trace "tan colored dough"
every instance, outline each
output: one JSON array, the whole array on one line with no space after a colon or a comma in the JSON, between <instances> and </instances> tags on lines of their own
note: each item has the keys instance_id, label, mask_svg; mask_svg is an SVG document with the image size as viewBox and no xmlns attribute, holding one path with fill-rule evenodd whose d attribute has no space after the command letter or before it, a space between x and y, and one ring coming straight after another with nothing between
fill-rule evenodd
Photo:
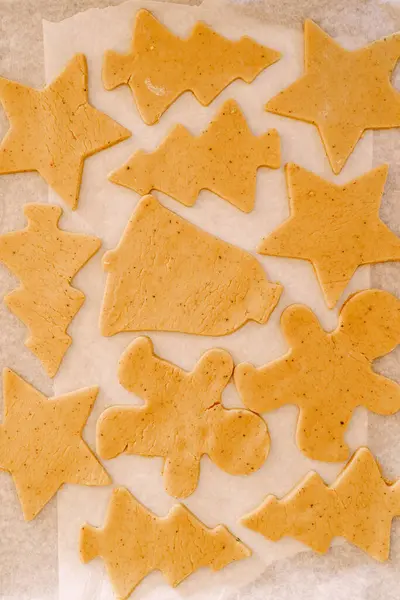
<instances>
[{"instance_id":1,"label":"tan colored dough","mask_svg":"<svg viewBox=\"0 0 400 600\"><path fill-rule=\"evenodd\" d=\"M168 331L217 336L233 332L249 320L265 323L278 302L282 286L269 282L260 264L252 255L203 231L164 207L153 196L145 196L138 204L116 249L105 254L103 264L108 274L101 316L101 330L103 335L110 336L123 331Z\"/></svg>"},{"instance_id":2,"label":"tan colored dough","mask_svg":"<svg viewBox=\"0 0 400 600\"><path fill-rule=\"evenodd\" d=\"M261 242L257 252L262 254L308 260L312 263L327 304L331 309L335 306L357 268L361 265L396 260L400 260L400 239L379 219L379 210L388 168L385 164L345 184L336 185L294 164L288 164L286 169L291 215L286 221Z\"/></svg>"},{"instance_id":3,"label":"tan colored dough","mask_svg":"<svg viewBox=\"0 0 400 600\"><path fill-rule=\"evenodd\" d=\"M334 174L340 172L365 130L400 127L400 97L398 91L391 85L391 75L400 55L400 34L391 35L357 50L349 51L340 46L312 21L306 20L304 25L305 45L305 74L267 103L266 111L312 123L317 126Z\"/></svg>"},{"instance_id":4,"label":"tan colored dough","mask_svg":"<svg viewBox=\"0 0 400 600\"><path fill-rule=\"evenodd\" d=\"M379 466L368 448L360 448L347 464L333 485L327 486L318 474L314 472L308 473L298 486L280 500L271 495L256 510L242 518L242 524L274 541L278 540L285 536L291 536L307 545L317 552L326 553L334 536L342 536L377 560L384 561L389 557L391 524L393 518L400 515L400 483L390 484L383 479Z\"/></svg>"},{"instance_id":5,"label":"tan colored dough","mask_svg":"<svg viewBox=\"0 0 400 600\"><path fill-rule=\"evenodd\" d=\"M63 209L54 205L28 204L24 207L24 213L28 220L28 226L21 231L11 232L0 236L0 259L21 282L21 287L6 296L5 303L16 316L23 321L30 331L30 335L25 344L41 361L49 376L54 377L65 354L71 343L71 338L66 332L69 325L85 300L84 294L69 284L79 270L97 251L101 244L100 240L96 237L62 231L57 227Z\"/></svg>"},{"instance_id":6,"label":"tan colored dough","mask_svg":"<svg viewBox=\"0 0 400 600\"><path fill-rule=\"evenodd\" d=\"M297 431L297 443L301 451L312 459L332 462L348 459L348 447L344 440L345 431L356 406L364 406L377 414L390 415L400 410L400 385L374 372L371 366L373 360L390 352L400 341L400 301L388 292L377 290L366 290L352 296L341 309L338 327L330 333L322 329L316 317L310 309L301 305L291 305L282 313L281 326L291 349L285 356L258 369L249 364L242 363L235 368L235 382L244 403L248 408L257 412L271 411L286 404L297 404L300 409Z\"/></svg>"},{"instance_id":7,"label":"tan colored dough","mask_svg":"<svg viewBox=\"0 0 400 600\"><path fill-rule=\"evenodd\" d=\"M230 563L251 556L251 551L225 527L220 525L210 530L184 506L180 504L174 506L165 517L157 517L141 504L125 488L118 488L113 491L104 529L98 529L86 524L81 530L80 547L81 559L86 563L98 556L103 558L110 579L118 599L126 600L143 578L156 569L161 571L169 585L175 587L191 574L201 567L208 567L213 571L220 570Z\"/></svg>"},{"instance_id":8,"label":"tan colored dough","mask_svg":"<svg viewBox=\"0 0 400 600\"><path fill-rule=\"evenodd\" d=\"M112 119L93 107L88 102L88 73L85 55L77 54L70 61L63 72L48 86L42 90L37 90L0 77L0 100L10 121L10 128L0 146L0 174L33 171L37 171L72 209L77 208L84 158L130 137L131 133Z\"/></svg>"},{"instance_id":9,"label":"tan colored dough","mask_svg":"<svg viewBox=\"0 0 400 600\"><path fill-rule=\"evenodd\" d=\"M10 472L13 478L26 521L33 519L50 500L64 483L98 486L108 485L111 481L108 475L82 438L82 432L97 396L98 387L86 388L54 398L47 398L12 371L4 368L3 373L4 418L0 426L0 469Z\"/></svg>"},{"instance_id":10,"label":"tan colored dough","mask_svg":"<svg viewBox=\"0 0 400 600\"><path fill-rule=\"evenodd\" d=\"M97 451L102 458L111 459L122 453L161 457L165 459L163 470L165 486L168 493L176 497L187 497L197 488L200 470L200 459L205 453L221 469L233 475L247 475L261 467L269 453L269 436L265 422L258 416L245 409L224 409L221 396L231 377L233 366L231 356L223 350L213 349L204 354L191 372L186 372L175 365L154 356L151 339L142 336L133 342L121 357L119 367L119 381L127 390L136 394L145 401L144 407L116 406L104 410L97 424Z\"/></svg>"},{"instance_id":11,"label":"tan colored dough","mask_svg":"<svg viewBox=\"0 0 400 600\"><path fill-rule=\"evenodd\" d=\"M131 52L123 55L110 50L105 54L103 69L103 82L106 89L111 90L122 84L128 84L135 98L138 110L144 122L150 125L156 123L168 107L184 92L191 90L199 102L207 106L227 86L238 77L248 83L252 82L260 72L280 59L280 53L260 45L246 36L236 41L226 39L201 22L197 23L187 38L183 39L174 35L147 10L141 9L137 13L135 22Z\"/></svg>"},{"instance_id":12,"label":"tan colored dough","mask_svg":"<svg viewBox=\"0 0 400 600\"><path fill-rule=\"evenodd\" d=\"M271 130L259 137L253 135L239 106L233 99L225 103L204 133L197 137L193 136L183 125L177 125L157 149L152 153L146 153L139 149L123 167L112 173L109 179L113 182L132 189L142 195L146 194L155 189L166 193L186 206L193 206L201 189L208 189L225 199L244 212L249 212L254 209L257 169L261 166L280 168L280 140L276 130Z\"/></svg>"}]
</instances>

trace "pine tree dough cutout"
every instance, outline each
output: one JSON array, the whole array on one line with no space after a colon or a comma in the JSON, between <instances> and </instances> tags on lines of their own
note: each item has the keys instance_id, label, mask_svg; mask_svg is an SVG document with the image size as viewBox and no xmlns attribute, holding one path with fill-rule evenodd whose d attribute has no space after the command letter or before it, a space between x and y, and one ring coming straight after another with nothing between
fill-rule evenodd
<instances>
[{"instance_id":1,"label":"pine tree dough cutout","mask_svg":"<svg viewBox=\"0 0 400 600\"><path fill-rule=\"evenodd\" d=\"M122 355L119 366L119 379L124 388L145 400L144 406L116 406L105 409L97 423L97 451L102 458L111 459L122 453L165 457L163 476L167 492L174 497L187 497L196 489L200 471L200 459L205 453L221 469L233 475L248 475L262 466L269 452L269 434L265 423L260 417L245 409L225 409L221 402L221 395L230 380L233 368L231 356L226 351L215 349L205 353L191 372L186 372L175 365L154 356L152 341L144 336L135 340Z\"/></svg>"},{"instance_id":2,"label":"pine tree dough cutout","mask_svg":"<svg viewBox=\"0 0 400 600\"><path fill-rule=\"evenodd\" d=\"M3 369L4 418L0 426L0 469L10 472L14 481L25 519L30 520L35 517L65 483L93 486L104 486L110 483L110 478L82 438L82 432L95 401L98 391L97 387L83 389L54 398L47 398L10 369Z\"/></svg>"},{"instance_id":3,"label":"pine tree dough cutout","mask_svg":"<svg viewBox=\"0 0 400 600\"><path fill-rule=\"evenodd\" d=\"M184 506L180 504L175 505L165 517L158 517L145 508L127 489L118 488L113 491L107 514L105 527L101 529L86 525L81 529L80 546L81 560L86 563L101 555L103 559L118 600L126 600L141 581L154 570L160 570L168 583L174 587L202 566L217 572L232 562L251 556L251 551L224 526L220 525L211 530L200 521Z\"/></svg>"},{"instance_id":4,"label":"pine tree dough cutout","mask_svg":"<svg viewBox=\"0 0 400 600\"><path fill-rule=\"evenodd\" d=\"M235 42L223 37L201 22L197 23L188 37L183 39L173 34L148 11L142 9L137 12L133 36L131 51L125 55L110 51L105 54L102 77L105 88L111 90L125 83L130 87L140 114L145 123L149 125L156 123L161 116L180 95L190 90L201 104L208 105L226 87L236 79L241 79L248 83L252 82L261 71L279 60L281 54L264 46L245 36Z\"/></svg>"},{"instance_id":5,"label":"pine tree dough cutout","mask_svg":"<svg viewBox=\"0 0 400 600\"><path fill-rule=\"evenodd\" d=\"M182 125L177 125L157 149L150 154L139 149L124 166L112 173L109 179L115 183L132 189L143 196L155 189L165 193L187 206L193 206L201 189L208 189L226 200L242 211L249 212L254 208L257 169L262 166L273 168L280 168L280 140L276 130L271 130L258 137L253 135L239 106L233 99L223 104L215 119L200 136L194 136Z\"/></svg>"},{"instance_id":6,"label":"pine tree dough cutout","mask_svg":"<svg viewBox=\"0 0 400 600\"><path fill-rule=\"evenodd\" d=\"M252 255L201 230L161 205L152 195L143 197L137 206L116 249L106 253L103 260L104 267L108 274L101 316L101 330L103 335L110 336L123 331L171 331L213 336L225 335L236 330L249 320L265 323L278 302L282 287L269 282L261 265Z\"/></svg>"},{"instance_id":7,"label":"pine tree dough cutout","mask_svg":"<svg viewBox=\"0 0 400 600\"><path fill-rule=\"evenodd\" d=\"M50 378L55 375L65 354L71 343L71 339L66 330L83 303L85 297L83 293L70 285L71 280L78 271L99 249L101 242L98 238L81 234L75 234L58 229L58 222L63 211L59 206L40 204L26 204L23 211L29 222L25 229L0 235L0 260L21 282L22 286L5 297L5 304L30 329L30 335L25 344L40 360Z\"/></svg>"},{"instance_id":8,"label":"pine tree dough cutout","mask_svg":"<svg viewBox=\"0 0 400 600\"><path fill-rule=\"evenodd\" d=\"M239 364L235 370L235 383L246 407L259 413L276 409L286 404L297 404L300 410L297 428L297 444L301 451L311 459L331 462L347 460L349 451L343 436L356 406L364 406L377 414L392 415L400 409L400 385L374 372L371 366L373 360L390 352L400 341L400 301L388 292L377 290L366 290L351 296L341 309L338 327L332 333L323 330L313 312L305 306L293 305L284 310L281 320L282 329L291 349L284 357L257 369L246 363Z\"/></svg>"},{"instance_id":9,"label":"pine tree dough cutout","mask_svg":"<svg viewBox=\"0 0 400 600\"><path fill-rule=\"evenodd\" d=\"M393 484L386 482L382 475L378 464L368 448L363 447L357 450L338 477L333 485L327 486L316 472L309 472L295 488L280 500L271 494L256 510L242 518L242 524L273 541L277 541L284 536L290 536L307 545L319 553L326 553L334 537L341 536L367 553L378 561L386 561L389 555L391 526L393 517L400 516L400 481Z\"/></svg>"},{"instance_id":10,"label":"pine tree dough cutout","mask_svg":"<svg viewBox=\"0 0 400 600\"><path fill-rule=\"evenodd\" d=\"M109 117L88 103L88 73L85 55L77 54L70 61L63 72L48 86L40 91L0 77L0 100L10 121L10 128L0 146L0 174L34 171L38 171L48 184L72 209L76 208L78 202L84 159L91 155L130 137L131 133Z\"/></svg>"}]
</instances>

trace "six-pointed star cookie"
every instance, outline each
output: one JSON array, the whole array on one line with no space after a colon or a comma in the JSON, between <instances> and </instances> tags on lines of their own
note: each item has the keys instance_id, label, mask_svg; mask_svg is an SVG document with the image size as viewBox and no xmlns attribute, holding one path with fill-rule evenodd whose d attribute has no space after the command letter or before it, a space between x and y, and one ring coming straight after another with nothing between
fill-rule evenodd
<instances>
[{"instance_id":1,"label":"six-pointed star cookie","mask_svg":"<svg viewBox=\"0 0 400 600\"><path fill-rule=\"evenodd\" d=\"M304 27L305 39L305 74L267 103L266 109L270 112L312 123L317 126L333 171L339 173L365 130L396 127L400 127L400 94L391 84L390 77L400 55L400 34L389 36L355 51L349 51L341 47L312 21L307 20Z\"/></svg>"},{"instance_id":2,"label":"six-pointed star cookie","mask_svg":"<svg viewBox=\"0 0 400 600\"><path fill-rule=\"evenodd\" d=\"M75 209L78 201L84 158L130 137L131 133L112 119L93 107L88 102L88 77L85 55L78 54L68 64L65 69L49 86L42 90L37 90L0 77L0 100L10 121L10 128L0 146L0 174L33 171L38 171L47 182L63 199L68 205Z\"/></svg>"},{"instance_id":3,"label":"six-pointed star cookie","mask_svg":"<svg viewBox=\"0 0 400 600\"><path fill-rule=\"evenodd\" d=\"M286 169L291 215L282 225L262 241L258 249L259 254L304 259L312 263L324 294L327 305L333 308L359 265L396 260L400 260L400 241L396 236L379 218L379 208L388 169L385 164L346 184L336 185L294 164L287 164Z\"/></svg>"},{"instance_id":4,"label":"six-pointed star cookie","mask_svg":"<svg viewBox=\"0 0 400 600\"><path fill-rule=\"evenodd\" d=\"M33 519L54 495L64 482L93 486L109 485L111 479L81 437L82 431L97 396L98 388L86 388L55 398L47 398L8 368L3 373L3 390L5 409L4 421L0 426L0 469L8 471L12 474L26 521Z\"/></svg>"}]
</instances>

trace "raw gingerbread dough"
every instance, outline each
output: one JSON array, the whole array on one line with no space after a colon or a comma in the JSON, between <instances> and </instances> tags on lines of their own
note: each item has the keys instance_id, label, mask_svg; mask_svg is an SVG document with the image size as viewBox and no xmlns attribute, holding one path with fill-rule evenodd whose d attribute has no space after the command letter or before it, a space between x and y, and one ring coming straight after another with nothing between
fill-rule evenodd
<instances>
[{"instance_id":1,"label":"raw gingerbread dough","mask_svg":"<svg viewBox=\"0 0 400 600\"><path fill-rule=\"evenodd\" d=\"M88 103L88 76L85 55L77 54L67 65L64 71L47 87L42 90L37 90L0 77L0 100L12 125L0 145L0 174L33 171L37 171L73 210L77 207L84 159L131 136L129 131Z\"/></svg>"},{"instance_id":2,"label":"raw gingerbread dough","mask_svg":"<svg viewBox=\"0 0 400 600\"><path fill-rule=\"evenodd\" d=\"M23 230L0 235L0 260L20 279L22 286L5 297L5 303L16 316L24 322L31 332L25 344L41 361L49 376L54 377L65 354L71 343L71 338L65 331L85 300L84 294L70 285L71 280L78 271L99 249L101 242L98 238L81 234L75 234L59 230L58 223L63 210L58 206L41 204L26 204L24 208L24 213L28 220L28 226Z\"/></svg>"},{"instance_id":3,"label":"raw gingerbread dough","mask_svg":"<svg viewBox=\"0 0 400 600\"><path fill-rule=\"evenodd\" d=\"M122 453L165 457L163 475L167 492L176 497L187 497L197 488L200 470L200 458L205 454L223 470L233 475L249 474L261 467L267 457L269 449L269 436L265 422L258 416L245 409L225 409L221 402L221 396L231 377L233 366L230 354L222 350L214 349L205 353L191 372L186 372L178 367L155 356L151 339L142 336L133 342L122 356L119 365L119 380L124 387L145 400L143 407L117 406L106 409L97 423L97 451L102 458L110 459Z\"/></svg>"},{"instance_id":4,"label":"raw gingerbread dough","mask_svg":"<svg viewBox=\"0 0 400 600\"><path fill-rule=\"evenodd\" d=\"M134 96L140 116L149 125L156 123L168 107L184 92L191 90L199 102L207 106L227 86L238 77L248 83L252 82L260 72L280 59L280 53L260 45L246 36L236 41L227 40L203 23L197 23L188 37L183 39L174 35L147 10L141 9L136 16L131 52L123 55L109 50L105 55L103 69L103 82L106 89L111 90L122 84L128 84Z\"/></svg>"},{"instance_id":5,"label":"raw gingerbread dough","mask_svg":"<svg viewBox=\"0 0 400 600\"><path fill-rule=\"evenodd\" d=\"M146 194L155 189L162 191L187 206L193 206L201 189L208 189L225 199L244 212L249 212L254 208L257 170L260 166L280 168L280 140L276 130L271 130L259 137L253 135L239 106L233 99L225 103L204 133L197 137L192 135L183 125L177 125L157 149L152 153L147 153L141 150L135 153L127 163L110 176L110 181L132 189L141 195Z\"/></svg>"},{"instance_id":6,"label":"raw gingerbread dough","mask_svg":"<svg viewBox=\"0 0 400 600\"><path fill-rule=\"evenodd\" d=\"M339 173L365 130L371 129L400 127L400 94L391 84L391 75L400 55L400 34L391 35L355 51L347 51L339 45L312 21L306 20L304 25L305 41L305 74L291 85L269 101L266 106L267 111L311 123L317 126L329 160L334 173Z\"/></svg>"},{"instance_id":7,"label":"raw gingerbread dough","mask_svg":"<svg viewBox=\"0 0 400 600\"><path fill-rule=\"evenodd\" d=\"M3 369L3 392L5 411L3 421L0 425L0 469L10 472L13 478L26 520L32 520L56 493L63 483L69 483L93 486L108 485L111 481L108 475L82 438L82 432L95 401L98 391L97 387L83 389L55 398L47 398L12 371L8 369Z\"/></svg>"},{"instance_id":8,"label":"raw gingerbread dough","mask_svg":"<svg viewBox=\"0 0 400 600\"><path fill-rule=\"evenodd\" d=\"M385 164L346 184L336 185L294 164L290 164L285 166L290 200L291 217L263 240L258 249L259 253L268 255L304 259L312 263L323 292L327 305L331 308L335 306L357 268L361 265L396 260L400 260L400 239L379 219L379 210L388 168Z\"/></svg>"},{"instance_id":9,"label":"raw gingerbread dough","mask_svg":"<svg viewBox=\"0 0 400 600\"><path fill-rule=\"evenodd\" d=\"M291 349L284 357L257 369L249 364L239 364L235 370L235 383L246 406L257 413L272 410L286 404L297 404L300 409L297 431L297 443L302 452L312 459L331 462L345 460L348 456L348 447L343 438L354 409L361 405L378 414L391 415L400 410L400 385L374 372L371 366L373 360L390 352L400 341L400 301L387 292L378 290L366 290L352 296L341 309L338 327L332 332L325 332L310 309L301 305L290 305L282 314L282 329Z\"/></svg>"},{"instance_id":10,"label":"raw gingerbread dough","mask_svg":"<svg viewBox=\"0 0 400 600\"><path fill-rule=\"evenodd\" d=\"M220 570L230 563L251 556L251 551L225 527L220 525L210 530L184 506L179 504L174 506L165 517L157 517L136 500L127 489L118 488L113 491L104 529L98 529L86 524L81 530L80 547L81 559L86 563L98 556L102 557L117 597L121 600L127 599L142 579L155 570L160 570L169 584L174 587L199 568L208 567L214 571Z\"/></svg>"},{"instance_id":11,"label":"raw gingerbread dough","mask_svg":"<svg viewBox=\"0 0 400 600\"><path fill-rule=\"evenodd\" d=\"M291 536L309 546L316 552L325 553L334 537L341 536L360 548L379 561L385 561L389 555L391 525L393 517L400 516L400 481L390 484L384 480L377 462L367 448L360 448L348 463L332 486L327 486L318 474L314 472L308 473L298 486L280 500L270 494L260 507L242 519L242 524L274 541L278 540L285 536Z\"/></svg>"},{"instance_id":12,"label":"raw gingerbread dough","mask_svg":"<svg viewBox=\"0 0 400 600\"><path fill-rule=\"evenodd\" d=\"M105 254L104 267L108 275L101 317L102 335L110 336L122 331L171 331L214 336L223 335L233 332L249 320L265 323L278 302L281 291L281 285L269 283L261 266L255 258L245 251L229 244L199 229L163 206L153 196L145 196L139 203L116 249Z\"/></svg>"}]
</instances>

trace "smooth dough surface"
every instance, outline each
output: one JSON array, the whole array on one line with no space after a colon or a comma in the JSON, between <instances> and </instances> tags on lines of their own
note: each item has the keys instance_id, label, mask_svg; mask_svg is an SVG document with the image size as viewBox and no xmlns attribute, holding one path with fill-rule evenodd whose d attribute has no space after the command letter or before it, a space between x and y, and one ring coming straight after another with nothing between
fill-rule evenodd
<instances>
[{"instance_id":1,"label":"smooth dough surface","mask_svg":"<svg viewBox=\"0 0 400 600\"><path fill-rule=\"evenodd\" d=\"M269 282L261 265L252 255L203 231L164 207L152 196L145 196L138 204L116 249L106 253L103 260L104 267L108 274L101 316L101 330L103 335L110 336L123 331L171 331L214 336L225 335L236 330L249 320L265 323L280 298L281 286Z\"/></svg>"},{"instance_id":2,"label":"smooth dough surface","mask_svg":"<svg viewBox=\"0 0 400 600\"><path fill-rule=\"evenodd\" d=\"M282 314L281 327L291 349L285 356L260 368L244 363L238 365L235 370L235 383L246 407L259 413L276 409L286 404L298 405L300 410L297 428L297 443L301 451L312 459L331 462L347 460L348 448L343 437L356 406L364 406L377 414L390 415L400 410L400 385L374 372L371 365L373 360L386 354L395 348L400 341L400 301L388 292L377 290L365 290L352 296L341 309L338 327L332 332L323 331L313 311L302 305L290 305Z\"/></svg>"},{"instance_id":3,"label":"smooth dough surface","mask_svg":"<svg viewBox=\"0 0 400 600\"><path fill-rule=\"evenodd\" d=\"M86 524L81 530L80 547L81 559L86 563L98 556L102 557L114 589L119 600L125 600L144 577L154 570L160 570L169 584L174 587L199 568L208 567L214 571L220 570L230 563L251 556L251 551L225 527L220 525L212 529L208 528L200 521L183 505L175 505L165 517L157 517L136 500L127 489L118 488L113 491L104 528L98 529Z\"/></svg>"},{"instance_id":4,"label":"smooth dough surface","mask_svg":"<svg viewBox=\"0 0 400 600\"><path fill-rule=\"evenodd\" d=\"M79 54L73 57L64 70L51 84L42 90L37 90L0 77L0 100L10 121L10 128L0 146L0 174L33 171L38 171L54 191L74 210L77 206L81 181L84 159L97 152L130 137L131 133L109 117L88 103L88 73L85 55Z\"/></svg>"},{"instance_id":5,"label":"smooth dough surface","mask_svg":"<svg viewBox=\"0 0 400 600\"><path fill-rule=\"evenodd\" d=\"M3 373L4 418L0 426L0 470L6 470L12 475L26 520L32 520L56 493L63 483L69 483L96 486L109 485L110 478L82 438L82 432L95 401L98 391L97 387L83 389L54 398L47 398L12 371L4 368Z\"/></svg>"},{"instance_id":6,"label":"smooth dough surface","mask_svg":"<svg viewBox=\"0 0 400 600\"><path fill-rule=\"evenodd\" d=\"M156 123L168 107L184 92L191 90L199 102L206 106L231 82L239 78L249 83L263 70L281 58L279 52L260 45L246 36L236 41L226 39L201 22L197 23L188 37L183 39L173 34L148 11L141 8L137 13L135 22L131 52L123 55L110 50L105 54L103 68L103 82L106 89L111 90L122 84L128 84L135 98L138 110L144 122L150 125Z\"/></svg>"},{"instance_id":7,"label":"smooth dough surface","mask_svg":"<svg viewBox=\"0 0 400 600\"><path fill-rule=\"evenodd\" d=\"M294 164L287 164L286 173L290 203L290 217L280 226L261 242L257 252L268 255L302 259L311 261L323 292L327 304L331 309L335 306L357 268L362 265L389 261L400 260L400 239L379 219L379 210L388 170L386 165L380 166L356 179L341 185L334 184Z\"/></svg>"},{"instance_id":8,"label":"smooth dough surface","mask_svg":"<svg viewBox=\"0 0 400 600\"><path fill-rule=\"evenodd\" d=\"M104 410L97 424L97 451L102 458L110 459L122 453L161 457L165 459L163 470L165 486L168 493L176 497L187 497L197 488L200 471L200 462L202 455L207 454L213 462L223 470L233 475L248 475L262 466L269 452L269 436L265 422L258 416L245 409L225 409L222 404L222 393L229 382L233 369L232 357L225 350L213 349L204 354L191 372L184 371L175 365L154 356L151 339L141 336L131 344L122 356L119 365L119 381L127 390L136 394L145 401L145 406L115 406Z\"/></svg>"},{"instance_id":9,"label":"smooth dough surface","mask_svg":"<svg viewBox=\"0 0 400 600\"><path fill-rule=\"evenodd\" d=\"M58 223L63 210L58 206L42 204L26 204L23 211L28 220L28 226L21 231L11 232L0 236L0 259L21 282L21 287L6 296L4 301L9 308L30 330L30 335L25 344L41 361L49 376L54 377L65 354L71 343L71 338L66 332L69 325L85 300L84 294L70 285L71 280L79 270L99 249L101 242L98 238L81 234L75 234L59 230Z\"/></svg>"}]
</instances>

